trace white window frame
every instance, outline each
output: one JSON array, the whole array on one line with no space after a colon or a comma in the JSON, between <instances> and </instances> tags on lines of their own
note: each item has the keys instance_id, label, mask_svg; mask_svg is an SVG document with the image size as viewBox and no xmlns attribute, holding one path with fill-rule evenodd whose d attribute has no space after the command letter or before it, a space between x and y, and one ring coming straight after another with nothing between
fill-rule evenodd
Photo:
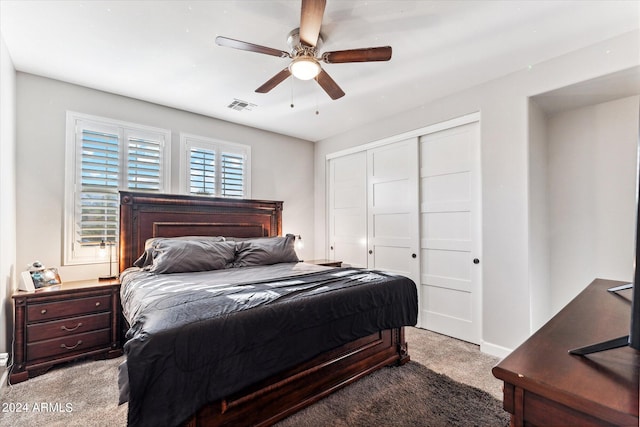
<instances>
[{"instance_id":1,"label":"white window frame","mask_svg":"<svg viewBox=\"0 0 640 427\"><path fill-rule=\"evenodd\" d=\"M244 156L245 167L243 175L243 182L244 194L242 198L247 199L251 198L251 147L247 145L229 142L207 137L184 133L180 133L180 161L179 184L180 192L189 195L195 195L190 192L190 152L192 148L199 148L216 152L216 165L215 169L216 173L216 195L202 195L202 197L225 197L220 194L221 185L220 184L221 179L220 176L221 171L220 162L222 157L218 154L224 151L240 154Z\"/></svg>"},{"instance_id":2,"label":"white window frame","mask_svg":"<svg viewBox=\"0 0 640 427\"><path fill-rule=\"evenodd\" d=\"M118 129L119 143L127 143L129 134L143 137L148 136L162 139L161 148L161 179L160 192L169 192L171 180L170 176L171 130L164 129L70 111L66 111L65 184L64 259L64 265L94 264L107 262L100 255L97 246L75 244L76 196L81 189L81 157L78 125L88 122L93 130L102 127L110 133L116 128ZM133 191L127 187L126 174L122 173L126 165L127 145L124 150L119 150L120 161L119 182L119 189Z\"/></svg>"}]
</instances>

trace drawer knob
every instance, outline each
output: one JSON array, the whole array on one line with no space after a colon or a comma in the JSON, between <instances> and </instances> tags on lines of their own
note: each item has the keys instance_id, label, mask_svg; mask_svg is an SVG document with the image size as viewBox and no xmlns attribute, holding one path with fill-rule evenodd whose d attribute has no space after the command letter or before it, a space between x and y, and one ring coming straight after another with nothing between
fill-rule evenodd
<instances>
[{"instance_id":1,"label":"drawer knob","mask_svg":"<svg viewBox=\"0 0 640 427\"><path fill-rule=\"evenodd\" d=\"M42 309L41 312L42 316L43 315L47 313L47 309Z\"/></svg>"},{"instance_id":2,"label":"drawer knob","mask_svg":"<svg viewBox=\"0 0 640 427\"><path fill-rule=\"evenodd\" d=\"M79 322L76 326L72 328L67 328L65 325L61 326L61 330L68 331L66 332L71 332L77 330L78 328L82 326L82 322Z\"/></svg>"},{"instance_id":3,"label":"drawer knob","mask_svg":"<svg viewBox=\"0 0 640 427\"><path fill-rule=\"evenodd\" d=\"M100 302L96 302L95 305L96 307L100 306Z\"/></svg>"},{"instance_id":4,"label":"drawer knob","mask_svg":"<svg viewBox=\"0 0 640 427\"><path fill-rule=\"evenodd\" d=\"M80 345L82 344L82 340L78 340L78 341L75 345L70 347L64 344L65 343L61 344L61 348L67 349L68 350L72 350L76 348Z\"/></svg>"}]
</instances>

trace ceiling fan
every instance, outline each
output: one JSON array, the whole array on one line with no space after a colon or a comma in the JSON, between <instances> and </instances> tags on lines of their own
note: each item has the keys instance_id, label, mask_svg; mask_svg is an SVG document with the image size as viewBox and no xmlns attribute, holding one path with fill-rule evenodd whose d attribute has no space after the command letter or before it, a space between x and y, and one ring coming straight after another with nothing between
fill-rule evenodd
<instances>
[{"instance_id":1,"label":"ceiling fan","mask_svg":"<svg viewBox=\"0 0 640 427\"><path fill-rule=\"evenodd\" d=\"M302 0L300 27L293 30L288 35L287 42L291 48L289 52L220 36L216 37L216 44L222 46L290 59L292 60L288 67L279 72L255 91L259 93L267 93L291 75L303 80L315 79L325 92L334 100L342 97L346 94L320 65L320 61L330 64L337 63L383 61L391 60L392 48L388 46L325 52L319 57L316 56L323 42L320 31L326 4L326 0Z\"/></svg>"}]
</instances>

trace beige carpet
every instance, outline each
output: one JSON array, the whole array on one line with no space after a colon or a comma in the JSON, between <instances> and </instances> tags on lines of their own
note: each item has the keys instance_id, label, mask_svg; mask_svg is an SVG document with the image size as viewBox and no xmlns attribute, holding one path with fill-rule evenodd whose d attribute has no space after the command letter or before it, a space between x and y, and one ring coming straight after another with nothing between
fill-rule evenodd
<instances>
[{"instance_id":1,"label":"beige carpet","mask_svg":"<svg viewBox=\"0 0 640 427\"><path fill-rule=\"evenodd\" d=\"M121 358L97 361L85 361L62 365L44 374L12 386L4 386L1 390L0 426L31 427L101 426L108 427L126 426L127 405L118 406L117 365L125 359Z\"/></svg>"},{"instance_id":2,"label":"beige carpet","mask_svg":"<svg viewBox=\"0 0 640 427\"><path fill-rule=\"evenodd\" d=\"M405 328L407 341L409 346L408 350L412 360L424 365L435 372L446 375L456 381L478 388L487 392L502 402L502 382L492 375L491 369L499 362L498 358L479 352L479 346L421 329L415 328Z\"/></svg>"},{"instance_id":3,"label":"beige carpet","mask_svg":"<svg viewBox=\"0 0 640 427\"><path fill-rule=\"evenodd\" d=\"M371 422L368 417L373 415L380 425L439 425L423 423L426 419L436 420L449 419L448 424L469 425L469 417L476 418L474 425L503 425L507 414L500 412L500 403L486 395L501 399L501 383L491 375L491 369L499 359L480 353L477 346L416 328L407 328L407 339L412 362L404 367L384 369L365 378L305 410L281 422L280 427L309 426L364 426ZM126 405L117 406L117 366L123 358L102 361L86 361L65 365L22 383L1 388L0 426L32 427L101 426L126 426ZM430 390L428 394L445 404L417 403L407 406L413 394L424 391L432 383L444 384L440 390ZM448 378L433 373L436 372L478 389L462 388ZM384 398L383 393L398 397L400 403ZM456 396L446 395L452 390L463 399L455 403ZM346 396L370 396L370 401ZM387 414L397 412L396 417L386 418ZM488 415L483 424L478 417ZM403 424L393 424L397 419L404 420ZM454 413L454 420L451 414L441 414L447 411ZM473 400L474 405L463 404ZM378 401L374 389L378 390ZM397 414L405 412L399 419Z\"/></svg>"}]
</instances>

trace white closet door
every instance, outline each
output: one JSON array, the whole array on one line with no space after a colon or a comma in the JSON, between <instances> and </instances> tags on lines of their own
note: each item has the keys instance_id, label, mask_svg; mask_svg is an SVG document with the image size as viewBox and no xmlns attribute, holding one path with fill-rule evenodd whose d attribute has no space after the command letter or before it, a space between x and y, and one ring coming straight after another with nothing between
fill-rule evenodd
<instances>
[{"instance_id":1,"label":"white closet door","mask_svg":"<svg viewBox=\"0 0 640 427\"><path fill-rule=\"evenodd\" d=\"M368 188L368 267L402 274L419 283L420 273L419 247L418 176L418 138L406 140L367 150L368 160L367 168L368 176L367 182Z\"/></svg>"},{"instance_id":2,"label":"white closet door","mask_svg":"<svg viewBox=\"0 0 640 427\"><path fill-rule=\"evenodd\" d=\"M367 267L367 230L366 213L367 205L366 196L367 192L366 179L366 152L363 151L329 160L329 258L341 261L345 264L360 267Z\"/></svg>"},{"instance_id":3,"label":"white closet door","mask_svg":"<svg viewBox=\"0 0 640 427\"><path fill-rule=\"evenodd\" d=\"M420 137L421 221L421 327L474 343L479 344L481 339L481 306L480 227L479 123L466 124Z\"/></svg>"}]
</instances>

